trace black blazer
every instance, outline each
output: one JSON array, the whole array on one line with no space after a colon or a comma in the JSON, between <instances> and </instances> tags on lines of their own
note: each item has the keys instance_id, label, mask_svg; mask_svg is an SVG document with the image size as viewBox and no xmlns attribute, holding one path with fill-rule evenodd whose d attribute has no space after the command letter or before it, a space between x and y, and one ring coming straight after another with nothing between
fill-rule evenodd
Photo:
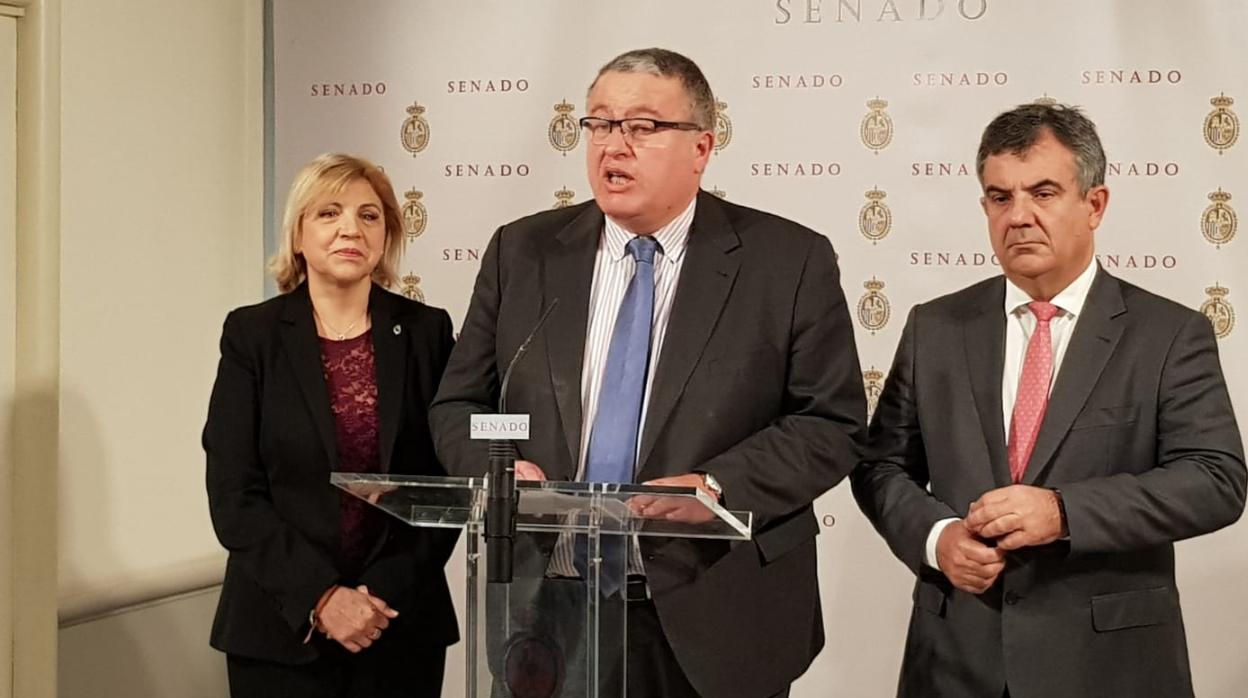
<instances>
[{"instance_id":1,"label":"black blazer","mask_svg":"<svg viewBox=\"0 0 1248 698\"><path fill-rule=\"evenodd\" d=\"M1067 513L1069 540L1013 552L994 587L978 597L953 588L943 574L922 564L926 536L937 519L966 516L970 504L986 491L1010 484L1001 391L1005 341L1004 282L1000 276L914 308L907 322L872 424L868 458L852 478L857 501L897 556L918 576L899 690L899 696L1000 696L1007 682L1013 696L1153 696L1171 698L1193 695L1175 575L1173 542L1215 530L1236 520L1244 509L1246 473L1240 435L1219 364L1216 340L1206 317L1098 270L1063 360L1022 484L1060 488Z\"/></svg>"},{"instance_id":2,"label":"black blazer","mask_svg":"<svg viewBox=\"0 0 1248 698\"><path fill-rule=\"evenodd\" d=\"M827 238L782 218L700 194L641 436L637 482L697 470L712 473L724 487L726 506L755 512L755 540L735 547L723 542L642 538L646 570L664 631L687 677L703 696L752 698L777 693L805 670L824 642L818 596L813 500L841 480L856 465L858 439L865 423L865 400L851 322L840 284L835 255ZM594 261L605 217L591 202L525 218L500 228L487 248L461 334L431 412L439 455L455 474L480 474L487 463L483 443L468 440L469 413L494 410L502 370L553 298L560 304L515 370L509 388L508 411L531 414L531 439L518 444L523 457L540 465L552 480L574 478L581 431L581 376Z\"/></svg>"},{"instance_id":3,"label":"black blazer","mask_svg":"<svg viewBox=\"0 0 1248 698\"><path fill-rule=\"evenodd\" d=\"M207 489L214 531L230 555L211 637L212 646L227 653L290 664L307 663L319 656L315 644L303 644L309 612L330 585L365 585L400 613L380 642L443 646L457 642L457 624L443 570L458 534L410 528L386 516L386 528L372 549L359 578L345 578L333 564L339 538L340 494L328 481L337 464L336 434L306 282L290 293L231 312L224 323L220 361L202 440L207 456ZM454 341L448 313L373 287L369 298L378 392L381 470L392 473L441 475L428 428L427 409Z\"/></svg>"}]
</instances>

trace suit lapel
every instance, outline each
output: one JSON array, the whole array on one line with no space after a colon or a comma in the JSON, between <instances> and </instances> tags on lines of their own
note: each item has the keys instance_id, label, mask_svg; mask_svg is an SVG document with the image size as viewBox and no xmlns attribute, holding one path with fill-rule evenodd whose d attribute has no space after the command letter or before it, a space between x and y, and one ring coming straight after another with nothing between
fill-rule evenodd
<instances>
[{"instance_id":1,"label":"suit lapel","mask_svg":"<svg viewBox=\"0 0 1248 698\"><path fill-rule=\"evenodd\" d=\"M731 254L741 243L717 199L707 193L700 192L665 336L649 397L638 460L637 481L649 479L644 473L655 444L702 353L720 316L736 277L740 262Z\"/></svg>"},{"instance_id":2,"label":"suit lapel","mask_svg":"<svg viewBox=\"0 0 1248 698\"><path fill-rule=\"evenodd\" d=\"M1047 465L1089 397L1117 344L1123 330L1123 324L1119 319L1126 311L1118 281L1099 268L1066 350L1032 454L1022 480L1023 484L1034 484L1044 474Z\"/></svg>"},{"instance_id":3,"label":"suit lapel","mask_svg":"<svg viewBox=\"0 0 1248 698\"><path fill-rule=\"evenodd\" d=\"M313 316L311 303L306 282L287 294L282 314L281 341L327 457L331 471L336 470L338 466L336 435L328 391L324 377L324 369Z\"/></svg>"},{"instance_id":4,"label":"suit lapel","mask_svg":"<svg viewBox=\"0 0 1248 698\"><path fill-rule=\"evenodd\" d=\"M596 205L591 204L551 240L545 257L543 308L556 298L560 306L552 313L542 334L554 391L567 444L569 472L548 472L549 477L570 479L574 477L579 454L582 423L581 377L596 251L605 219Z\"/></svg>"},{"instance_id":5,"label":"suit lapel","mask_svg":"<svg viewBox=\"0 0 1248 698\"><path fill-rule=\"evenodd\" d=\"M964 342L967 367L983 436L987 446L993 478L998 486L1005 486L1011 483L1006 448L1006 439L1003 421L1002 392L1005 335L1004 296L1004 278L1000 277L986 287L986 292L973 310L974 314L964 326Z\"/></svg>"},{"instance_id":6,"label":"suit lapel","mask_svg":"<svg viewBox=\"0 0 1248 698\"><path fill-rule=\"evenodd\" d=\"M378 393L378 403L380 472L389 472L402 409L402 397L406 384L406 348L410 339L401 324L401 318L397 315L393 295L374 285L370 291L369 308L372 323L371 336L374 348L375 366L375 377Z\"/></svg>"}]
</instances>

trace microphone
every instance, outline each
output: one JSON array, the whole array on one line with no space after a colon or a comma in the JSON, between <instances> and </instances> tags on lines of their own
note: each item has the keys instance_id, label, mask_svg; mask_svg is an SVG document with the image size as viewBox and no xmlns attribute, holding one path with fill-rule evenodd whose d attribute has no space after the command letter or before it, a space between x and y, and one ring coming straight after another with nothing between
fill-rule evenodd
<instances>
[{"instance_id":1,"label":"microphone","mask_svg":"<svg viewBox=\"0 0 1248 698\"><path fill-rule=\"evenodd\" d=\"M519 454L513 440L496 433L490 435L488 469L487 473L488 493L484 535L486 544L487 581L493 583L509 583L513 580L514 546L518 497L515 485L515 461ZM499 408L500 416L506 416L506 397L513 370L559 302L557 298L552 301L513 356L504 373L500 388Z\"/></svg>"},{"instance_id":2,"label":"microphone","mask_svg":"<svg viewBox=\"0 0 1248 698\"><path fill-rule=\"evenodd\" d=\"M485 534L487 569L487 581L493 583L510 583L513 579L514 540L516 529L516 514L518 494L515 489L514 466L518 451L511 440L491 439L489 443L489 467L487 472L488 494L485 516Z\"/></svg>"}]
</instances>

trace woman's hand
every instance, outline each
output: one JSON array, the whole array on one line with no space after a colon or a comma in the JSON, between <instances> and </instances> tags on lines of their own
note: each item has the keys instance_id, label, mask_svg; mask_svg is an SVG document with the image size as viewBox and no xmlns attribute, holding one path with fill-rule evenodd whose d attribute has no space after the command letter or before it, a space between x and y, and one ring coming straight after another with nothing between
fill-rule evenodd
<instances>
[{"instance_id":1,"label":"woman's hand","mask_svg":"<svg viewBox=\"0 0 1248 698\"><path fill-rule=\"evenodd\" d=\"M352 653L357 653L370 646L380 638L382 633L389 625L389 621L398 616L398 612L388 607L384 600L370 594L366 586L362 585L354 589L338 586L330 590L317 619L317 628Z\"/></svg>"}]
</instances>

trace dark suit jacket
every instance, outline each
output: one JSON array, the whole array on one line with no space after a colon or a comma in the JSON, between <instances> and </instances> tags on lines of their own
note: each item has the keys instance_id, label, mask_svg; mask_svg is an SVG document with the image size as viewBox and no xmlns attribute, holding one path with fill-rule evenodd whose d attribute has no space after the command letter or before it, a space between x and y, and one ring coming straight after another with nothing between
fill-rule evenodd
<instances>
[{"instance_id":1,"label":"dark suit jacket","mask_svg":"<svg viewBox=\"0 0 1248 698\"><path fill-rule=\"evenodd\" d=\"M1236 520L1244 509L1246 477L1241 440L1221 372L1214 334L1204 316L1098 271L1064 357L1023 483L1062 490L1070 539L1013 553L994 587L980 597L953 589L942 574L922 564L926 536L939 518L966 516L970 503L989 490L1010 484L1001 400L1005 328L1003 276L916 307L910 314L872 424L868 457L852 478L858 503L898 557L919 576L899 688L901 696L1000 696L1007 681L1012 698L1039 696L1191 696L1190 671L1174 573L1173 542L1218 529Z\"/></svg>"},{"instance_id":2,"label":"dark suit jacket","mask_svg":"<svg viewBox=\"0 0 1248 698\"><path fill-rule=\"evenodd\" d=\"M834 253L826 238L789 221L720 200L703 192L699 198L641 436L637 482L697 470L712 473L723 486L727 507L755 512L755 538L749 544L643 538L645 567L664 630L687 677L703 696L756 698L776 693L804 671L823 644L816 574L816 522L810 503L853 469L865 416L861 374ZM560 304L515 370L509 389L508 411L531 414L531 440L519 443L522 457L540 465L551 479L573 479L581 446L581 376L594 260L605 217L593 202L527 217L498 229L486 250L467 316L431 413L441 460L456 474L481 474L486 464L484 444L468 440L469 414L495 409L501 372L544 310L556 297Z\"/></svg>"},{"instance_id":3,"label":"dark suit jacket","mask_svg":"<svg viewBox=\"0 0 1248 698\"><path fill-rule=\"evenodd\" d=\"M389 520L358 578L345 578L334 565L339 541L340 491L328 482L338 462L336 435L307 284L289 293L230 313L224 324L219 367L202 441L207 454L207 488L213 525L229 559L210 642L227 653L291 664L308 663L318 656L315 644L303 644L309 612L329 586L363 584L399 612L381 642L444 646L457 640L457 625L443 570L457 536L416 529ZM387 473L444 475L435 455L427 423L427 409L453 343L448 314L373 286L369 301L378 395L381 470Z\"/></svg>"}]
</instances>

